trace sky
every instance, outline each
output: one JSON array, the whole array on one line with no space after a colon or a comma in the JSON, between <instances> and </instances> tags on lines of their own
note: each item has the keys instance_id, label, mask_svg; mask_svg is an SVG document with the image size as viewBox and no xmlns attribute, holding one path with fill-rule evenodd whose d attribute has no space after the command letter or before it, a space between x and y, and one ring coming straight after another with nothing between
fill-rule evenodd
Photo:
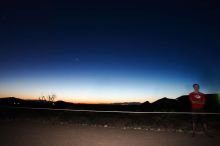
<instances>
[{"instance_id":1,"label":"sky","mask_svg":"<svg viewBox=\"0 0 220 146\"><path fill-rule=\"evenodd\" d=\"M220 92L220 62L219 58L220 54L220 10L217 1L157 1L149 2L136 0L132 1L127 0L107 1L68 1L64 0L60 1L34 1L0 1L0 97L16 97L26 99L36 99L40 96L52 94L56 94L56 100L62 100L81 103L101 103L124 102L143 102L148 101L152 102L163 97L174 98L188 94L192 91L192 83L199 83L201 86L201 91L207 93L216 93Z\"/></svg>"}]
</instances>

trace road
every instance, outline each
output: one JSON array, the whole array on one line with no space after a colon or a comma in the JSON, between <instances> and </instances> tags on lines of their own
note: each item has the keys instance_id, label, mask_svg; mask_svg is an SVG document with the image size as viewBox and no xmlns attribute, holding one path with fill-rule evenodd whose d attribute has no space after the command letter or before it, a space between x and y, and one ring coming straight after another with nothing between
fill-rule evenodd
<instances>
[{"instance_id":1,"label":"road","mask_svg":"<svg viewBox=\"0 0 220 146\"><path fill-rule=\"evenodd\" d=\"M126 129L126 130L118 128L103 127L83 126L67 124L43 124L32 122L15 122L0 122L0 145L3 146L197 146L220 146L220 136L216 134L214 138L205 137L207 136L200 134L196 135L193 139L190 134L186 133L164 132L155 132L143 130Z\"/></svg>"}]
</instances>

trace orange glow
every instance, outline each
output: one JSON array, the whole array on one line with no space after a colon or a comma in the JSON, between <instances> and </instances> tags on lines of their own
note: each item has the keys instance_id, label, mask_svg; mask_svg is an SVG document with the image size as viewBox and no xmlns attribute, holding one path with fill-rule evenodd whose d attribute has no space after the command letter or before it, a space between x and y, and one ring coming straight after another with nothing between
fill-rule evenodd
<instances>
[{"instance_id":1,"label":"orange glow","mask_svg":"<svg viewBox=\"0 0 220 146\"><path fill-rule=\"evenodd\" d=\"M54 100L56 101L63 100L61 101L69 102L77 104L110 104L115 103L130 102L139 102L141 103L147 101L152 102L156 100L156 98L146 98L146 100L142 101L131 100L121 101L119 97L119 100L113 100L115 101L109 100L94 100L96 99L87 100L90 98L82 98L84 99L76 98L78 99L74 98L58 98ZM0 98L9 97L14 97L26 100L38 100L38 97L33 97L26 95L28 96L18 96L20 97L14 96L10 96L7 94L0 94Z\"/></svg>"}]
</instances>

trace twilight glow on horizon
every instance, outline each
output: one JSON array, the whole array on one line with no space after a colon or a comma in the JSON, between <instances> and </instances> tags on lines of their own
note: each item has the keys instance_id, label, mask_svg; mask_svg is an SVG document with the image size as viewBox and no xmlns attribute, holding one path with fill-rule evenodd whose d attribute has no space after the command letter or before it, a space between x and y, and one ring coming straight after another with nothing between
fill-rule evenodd
<instances>
[{"instance_id":1,"label":"twilight glow on horizon","mask_svg":"<svg viewBox=\"0 0 220 146\"><path fill-rule=\"evenodd\" d=\"M143 102L147 100L152 102L153 101L166 96L166 97L175 98L186 93L191 90L191 83L189 78L187 83L183 83L177 79L172 79L172 75L162 76L158 79L157 78L159 75L146 74L146 76L140 74L135 76L126 77L122 75L111 72L109 75L104 74L104 75L96 73L87 75L85 74L74 74L68 75L64 73L59 73L58 75L54 75L51 73L47 76L40 73L38 77L38 75L28 76L17 76L13 80L13 74L10 79L6 79L2 82L1 87L1 93L5 93L1 96L5 97L12 96L30 99L37 99L39 96L51 94L56 94L58 99L56 100L62 100L74 102L82 102L89 103L87 102L100 103L123 102Z\"/></svg>"},{"instance_id":2,"label":"twilight glow on horizon","mask_svg":"<svg viewBox=\"0 0 220 146\"><path fill-rule=\"evenodd\" d=\"M54 94L57 96L56 100L61 100L80 103L102 103L125 102L143 102L148 101L152 102L164 97L173 98L188 94L192 91L192 84L197 83L201 84L201 91L205 93L216 93L220 92L220 65L219 56L220 52L219 48L220 44L219 38L220 28L219 10L211 3L205 4L191 4L189 5L178 2L170 4L163 2L159 3L120 1L110 3L108 2L93 2L65 1L57 2L29 2L13 4L5 2L0 8L2 13L0 13L0 97L16 97L26 99L37 99L41 96L50 94Z\"/></svg>"}]
</instances>

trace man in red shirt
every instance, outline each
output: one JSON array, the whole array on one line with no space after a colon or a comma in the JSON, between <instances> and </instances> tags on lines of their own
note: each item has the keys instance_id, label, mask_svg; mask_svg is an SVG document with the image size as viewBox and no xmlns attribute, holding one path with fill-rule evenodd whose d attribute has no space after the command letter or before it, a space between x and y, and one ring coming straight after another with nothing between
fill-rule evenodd
<instances>
[{"instance_id":1,"label":"man in red shirt","mask_svg":"<svg viewBox=\"0 0 220 146\"><path fill-rule=\"evenodd\" d=\"M204 108L206 100L205 94L204 94L200 92L199 91L199 84L194 84L193 86L194 90L193 92L189 94L189 97L191 104L193 114L192 115L192 123L193 133L192 135L194 138L195 134L196 124L199 122L203 125L204 131L207 135L207 125L205 119L205 115L203 114L196 114L199 113L204 112Z\"/></svg>"}]
</instances>

